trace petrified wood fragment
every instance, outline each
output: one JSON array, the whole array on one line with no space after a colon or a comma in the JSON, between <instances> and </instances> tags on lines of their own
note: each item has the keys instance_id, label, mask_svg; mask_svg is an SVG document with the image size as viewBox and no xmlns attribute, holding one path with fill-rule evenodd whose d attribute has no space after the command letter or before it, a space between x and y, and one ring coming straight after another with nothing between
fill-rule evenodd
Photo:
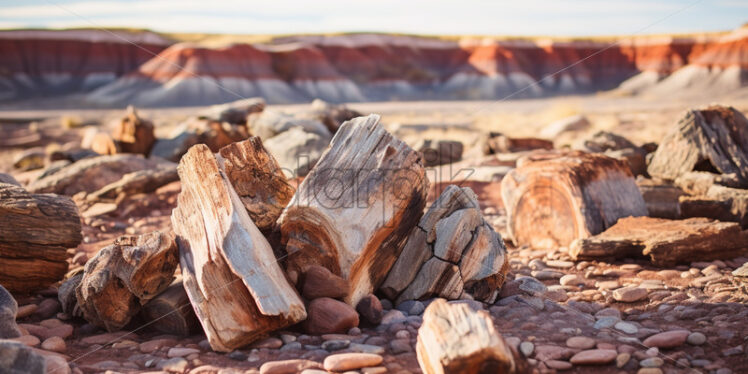
<instances>
[{"instance_id":1,"label":"petrified wood fragment","mask_svg":"<svg viewBox=\"0 0 748 374\"><path fill-rule=\"evenodd\" d=\"M172 224L177 235L184 286L206 334L211 347L218 351L229 351L250 343L271 331L296 323L306 318L306 312L302 301L286 279L267 241L251 220L239 197L207 145L198 144L190 149L181 160L178 169L182 185L177 207L172 214Z\"/></svg>"},{"instance_id":2,"label":"petrified wood fragment","mask_svg":"<svg viewBox=\"0 0 748 374\"><path fill-rule=\"evenodd\" d=\"M158 168L162 162L145 158L139 155L125 154L119 154L86 158L64 167L55 173L35 181L28 186L29 191L35 193L55 193L65 195L73 195L82 191L90 193L98 190L112 183L119 181L126 174L142 170Z\"/></svg>"},{"instance_id":3,"label":"petrified wood fragment","mask_svg":"<svg viewBox=\"0 0 748 374\"><path fill-rule=\"evenodd\" d=\"M748 231L742 231L738 224L731 222L721 222L703 218L693 218L682 220L672 220L644 217L631 217L621 219L618 223L599 235L574 241L570 248L570 253L576 260L587 259L614 258L649 256L655 265L668 265L737 257L748 253Z\"/></svg>"},{"instance_id":4,"label":"petrified wood fragment","mask_svg":"<svg viewBox=\"0 0 748 374\"><path fill-rule=\"evenodd\" d=\"M426 198L428 186L420 154L387 132L379 122L379 116L372 115L347 121L338 131L317 165L301 184L279 220L283 243L288 254L287 271L302 275L310 265L320 265L348 280L350 292L345 301L354 307L359 299L375 290L386 276L390 268L400 254L408 235L420 217Z\"/></svg>"},{"instance_id":5,"label":"petrified wood fragment","mask_svg":"<svg viewBox=\"0 0 748 374\"><path fill-rule=\"evenodd\" d=\"M722 174L729 174L734 173L743 183L748 182L748 119L739 111L731 107L719 106L714 105L700 110L690 110L678 122L676 126L663 138L649 164L648 171L651 176L666 179L673 180L686 173L693 171L710 171Z\"/></svg>"},{"instance_id":6,"label":"petrified wood fragment","mask_svg":"<svg viewBox=\"0 0 748 374\"><path fill-rule=\"evenodd\" d=\"M30 194L21 187L12 184L0 183L0 283L12 292L29 292L43 288L62 279L68 268L67 260L69 256L66 249L77 247L82 240L80 219L77 206L69 197L50 194Z\"/></svg>"},{"instance_id":7,"label":"petrified wood fragment","mask_svg":"<svg viewBox=\"0 0 748 374\"><path fill-rule=\"evenodd\" d=\"M575 239L584 238L600 233L614 224L622 217L647 215L647 208L630 170L626 163L600 154L590 154L578 151L564 153L539 155L519 162L517 168L508 173L502 181L502 195L508 218L508 234L516 245L529 245L536 248L555 248L568 245Z\"/></svg>"},{"instance_id":8,"label":"petrified wood fragment","mask_svg":"<svg viewBox=\"0 0 748 374\"><path fill-rule=\"evenodd\" d=\"M139 310L141 306L161 292L172 282L178 262L178 254L173 235L156 231L145 235L119 237L113 244L102 249L86 263L82 279L76 290L77 301L85 319L93 324L114 332L124 327Z\"/></svg>"},{"instance_id":9,"label":"petrified wood fragment","mask_svg":"<svg viewBox=\"0 0 748 374\"><path fill-rule=\"evenodd\" d=\"M484 311L474 311L466 304L449 304L443 299L437 299L428 306L423 317L423 323L419 329L416 350L418 360L421 370L427 374L446 374L501 373L510 374L529 373L529 364L504 339L496 329L488 313Z\"/></svg>"},{"instance_id":10,"label":"petrified wood fragment","mask_svg":"<svg viewBox=\"0 0 748 374\"><path fill-rule=\"evenodd\" d=\"M126 116L118 123L113 132L112 137L120 152L127 153L134 153L148 156L156 140L155 136L153 123L139 116L136 110L133 106L128 106Z\"/></svg>"},{"instance_id":11,"label":"petrified wood fragment","mask_svg":"<svg viewBox=\"0 0 748 374\"><path fill-rule=\"evenodd\" d=\"M405 246L380 289L386 296L397 303L413 299L424 299L436 296L452 299L457 299L469 294L472 298L491 303L495 301L508 269L508 257L502 239L483 218L474 192L470 188L450 185L431 206L411 233Z\"/></svg>"},{"instance_id":12,"label":"petrified wood fragment","mask_svg":"<svg viewBox=\"0 0 748 374\"><path fill-rule=\"evenodd\" d=\"M154 298L149 301L142 307L141 314L144 321L157 330L167 334L171 334L179 336L187 336L199 329L199 323L183 285L182 280L176 280L166 289Z\"/></svg>"},{"instance_id":13,"label":"petrified wood fragment","mask_svg":"<svg viewBox=\"0 0 748 374\"><path fill-rule=\"evenodd\" d=\"M230 144L219 151L219 164L225 173L257 228L266 233L272 230L282 211L293 196L294 190L288 182L278 164L271 154L265 150L259 137L251 137L244 141Z\"/></svg>"}]
</instances>

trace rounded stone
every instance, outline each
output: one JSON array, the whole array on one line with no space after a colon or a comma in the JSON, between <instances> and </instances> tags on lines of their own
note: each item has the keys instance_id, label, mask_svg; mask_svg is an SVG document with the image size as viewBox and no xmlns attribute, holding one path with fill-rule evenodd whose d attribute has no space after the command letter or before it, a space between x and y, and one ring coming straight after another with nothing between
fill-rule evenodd
<instances>
[{"instance_id":1,"label":"rounded stone","mask_svg":"<svg viewBox=\"0 0 748 374\"><path fill-rule=\"evenodd\" d=\"M532 342L526 341L521 343L520 342L519 349L525 357L530 357L534 350L534 345Z\"/></svg>"},{"instance_id":2,"label":"rounded stone","mask_svg":"<svg viewBox=\"0 0 748 374\"><path fill-rule=\"evenodd\" d=\"M585 283L585 279L582 277L578 275L574 274L569 274L562 276L559 281L559 284L566 286L576 286Z\"/></svg>"},{"instance_id":3,"label":"rounded stone","mask_svg":"<svg viewBox=\"0 0 748 374\"><path fill-rule=\"evenodd\" d=\"M616 301L625 302L635 302L640 301L646 299L648 294L647 290L643 288L636 287L630 286L632 287L625 287L617 289L613 291L613 297Z\"/></svg>"},{"instance_id":4,"label":"rounded stone","mask_svg":"<svg viewBox=\"0 0 748 374\"><path fill-rule=\"evenodd\" d=\"M54 336L47 339L41 344L41 348L45 350L56 352L66 352L66 346L65 342L61 337Z\"/></svg>"},{"instance_id":5,"label":"rounded stone","mask_svg":"<svg viewBox=\"0 0 748 374\"><path fill-rule=\"evenodd\" d=\"M566 340L566 344L569 348L585 350L594 348L596 345L596 341L591 338L583 336L576 336L570 338Z\"/></svg>"},{"instance_id":6,"label":"rounded stone","mask_svg":"<svg viewBox=\"0 0 748 374\"><path fill-rule=\"evenodd\" d=\"M622 321L616 323L614 327L618 330L623 332L627 334L634 334L638 332L638 328L634 325L630 323Z\"/></svg>"},{"instance_id":7,"label":"rounded stone","mask_svg":"<svg viewBox=\"0 0 748 374\"><path fill-rule=\"evenodd\" d=\"M594 349L592 350L586 350L575 354L570 360L571 363L575 365L603 365L608 364L614 361L618 355L615 350Z\"/></svg>"},{"instance_id":8,"label":"rounded stone","mask_svg":"<svg viewBox=\"0 0 748 374\"><path fill-rule=\"evenodd\" d=\"M664 363L663 359L662 359L658 357L650 357L640 361L640 366L646 368L657 368L661 367Z\"/></svg>"},{"instance_id":9,"label":"rounded stone","mask_svg":"<svg viewBox=\"0 0 748 374\"><path fill-rule=\"evenodd\" d=\"M684 344L690 334L690 332L686 330L673 330L653 335L644 340L643 344L648 347L668 348L672 348L680 346Z\"/></svg>"},{"instance_id":10,"label":"rounded stone","mask_svg":"<svg viewBox=\"0 0 748 374\"><path fill-rule=\"evenodd\" d=\"M628 353L620 353L616 358L616 367L620 369L624 367L629 361L631 357L632 356Z\"/></svg>"},{"instance_id":11,"label":"rounded stone","mask_svg":"<svg viewBox=\"0 0 748 374\"><path fill-rule=\"evenodd\" d=\"M339 354L334 354L326 357L323 364L325 370L336 372L341 372L373 366L377 366L381 364L383 360L382 356L376 354L360 353L343 353Z\"/></svg>"},{"instance_id":12,"label":"rounded stone","mask_svg":"<svg viewBox=\"0 0 748 374\"><path fill-rule=\"evenodd\" d=\"M556 360L546 360L548 361L544 361L545 365L552 369L561 371L570 369L574 366L572 364L566 361Z\"/></svg>"},{"instance_id":13,"label":"rounded stone","mask_svg":"<svg viewBox=\"0 0 748 374\"><path fill-rule=\"evenodd\" d=\"M705 343L707 339L705 335L699 332L695 332L690 334L687 338L687 342L692 345L701 345Z\"/></svg>"}]
</instances>

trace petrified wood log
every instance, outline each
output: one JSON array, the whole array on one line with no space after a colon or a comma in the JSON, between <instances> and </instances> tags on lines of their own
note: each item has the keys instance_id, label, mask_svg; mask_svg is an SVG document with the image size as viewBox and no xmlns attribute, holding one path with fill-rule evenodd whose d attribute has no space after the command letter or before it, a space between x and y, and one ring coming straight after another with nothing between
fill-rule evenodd
<instances>
[{"instance_id":1,"label":"petrified wood log","mask_svg":"<svg viewBox=\"0 0 748 374\"><path fill-rule=\"evenodd\" d=\"M267 241L251 220L239 197L210 150L206 145L198 144L190 149L180 162L178 169L182 185L177 207L172 214L172 224L177 235L183 279L185 288L212 348L218 351L229 351L247 344L274 330L296 323L307 317L302 301L286 279Z\"/></svg>"},{"instance_id":2,"label":"petrified wood log","mask_svg":"<svg viewBox=\"0 0 748 374\"><path fill-rule=\"evenodd\" d=\"M84 272L83 268L78 268L78 269L68 274L68 278L62 282L58 290L58 299L60 302L63 313L66 313L71 316L82 317L82 313L79 307L76 292L82 280Z\"/></svg>"},{"instance_id":3,"label":"petrified wood log","mask_svg":"<svg viewBox=\"0 0 748 374\"><path fill-rule=\"evenodd\" d=\"M651 176L672 180L690 171L711 171L724 174L735 173L741 181L748 182L748 119L740 112L732 107L716 106L710 106L705 109L689 111L663 139L648 165L648 171Z\"/></svg>"},{"instance_id":4,"label":"petrified wood log","mask_svg":"<svg viewBox=\"0 0 748 374\"><path fill-rule=\"evenodd\" d=\"M342 104L332 104L316 98L312 103L310 112L300 115L303 117L313 118L320 121L327 127L331 134L334 134L344 122L363 115L363 114L357 111L353 110Z\"/></svg>"},{"instance_id":5,"label":"petrified wood log","mask_svg":"<svg viewBox=\"0 0 748 374\"><path fill-rule=\"evenodd\" d=\"M92 136L90 142L90 146L92 151L100 155L112 155L120 153L120 149L118 144L110 134L102 132L99 132Z\"/></svg>"},{"instance_id":6,"label":"petrified wood log","mask_svg":"<svg viewBox=\"0 0 748 374\"><path fill-rule=\"evenodd\" d=\"M683 218L696 217L704 217L724 221L737 222L744 229L748 228L748 190L731 188L718 185L711 185L703 195L693 196L683 196L679 199L681 215Z\"/></svg>"},{"instance_id":7,"label":"petrified wood log","mask_svg":"<svg viewBox=\"0 0 748 374\"><path fill-rule=\"evenodd\" d=\"M462 143L458 141L448 140L440 140L424 139L413 147L423 155L423 162L425 166L435 166L453 163L461 159L464 147Z\"/></svg>"},{"instance_id":8,"label":"petrified wood log","mask_svg":"<svg viewBox=\"0 0 748 374\"><path fill-rule=\"evenodd\" d=\"M303 274L310 265L320 265L349 281L350 294L344 300L353 307L360 299L378 287L399 255L408 236L422 214L428 189L428 183L419 153L391 135L379 123L378 114L347 121L338 131L317 165L301 184L279 220L283 243L288 254L287 271Z\"/></svg>"},{"instance_id":9,"label":"petrified wood log","mask_svg":"<svg viewBox=\"0 0 748 374\"><path fill-rule=\"evenodd\" d=\"M199 323L181 280L176 280L169 287L157 296L149 301L142 307L141 314L145 322L150 323L150 326L163 333L181 336L187 336L199 329Z\"/></svg>"},{"instance_id":10,"label":"petrified wood log","mask_svg":"<svg viewBox=\"0 0 748 374\"><path fill-rule=\"evenodd\" d=\"M166 184L179 180L178 174L176 168L176 164L168 163L164 162L156 168L137 171L123 175L121 179L105 186L87 196L87 200L92 201L100 199L114 199L123 194L128 195L151 192Z\"/></svg>"},{"instance_id":11,"label":"petrified wood log","mask_svg":"<svg viewBox=\"0 0 748 374\"><path fill-rule=\"evenodd\" d=\"M140 117L133 106L128 106L126 114L114 129L112 137L117 145L120 151L126 153L134 153L148 156L156 140L155 136L153 123Z\"/></svg>"},{"instance_id":12,"label":"petrified wood log","mask_svg":"<svg viewBox=\"0 0 748 374\"><path fill-rule=\"evenodd\" d=\"M569 245L574 239L585 238L602 232L622 217L647 215L647 207L626 163L603 155L575 151L561 154L547 154L519 162L517 168L508 173L502 181L502 197L507 213L507 224L508 234L516 245L529 245L536 248L551 248Z\"/></svg>"},{"instance_id":13,"label":"petrified wood log","mask_svg":"<svg viewBox=\"0 0 748 374\"><path fill-rule=\"evenodd\" d=\"M161 292L172 282L178 262L178 251L172 235L156 231L148 234L137 236L120 236L113 244L102 249L86 263L80 285L76 289L78 305L85 319L93 324L113 332L124 327L139 310L141 306Z\"/></svg>"},{"instance_id":14,"label":"petrified wood log","mask_svg":"<svg viewBox=\"0 0 748 374\"><path fill-rule=\"evenodd\" d=\"M679 196L679 209L681 213L681 218L698 217L704 217L724 221L738 222L744 229L748 227L748 190L739 188L743 186L734 174L718 174L700 171L686 172L675 179L674 184L683 189L689 195Z\"/></svg>"},{"instance_id":15,"label":"petrified wood log","mask_svg":"<svg viewBox=\"0 0 748 374\"><path fill-rule=\"evenodd\" d=\"M0 183L0 283L12 292L29 292L43 288L62 279L68 268L67 260L69 256L66 249L77 247L82 240L80 217L75 203L68 197L49 194L30 194L20 187L12 184Z\"/></svg>"},{"instance_id":16,"label":"petrified wood log","mask_svg":"<svg viewBox=\"0 0 748 374\"><path fill-rule=\"evenodd\" d=\"M482 149L484 154L487 155L501 153L511 153L535 150L537 149L550 150L554 148L553 141L537 138L514 138L498 133L490 133L483 144Z\"/></svg>"},{"instance_id":17,"label":"petrified wood log","mask_svg":"<svg viewBox=\"0 0 748 374\"><path fill-rule=\"evenodd\" d=\"M273 157L263 146L259 137L251 137L247 140L231 144L220 149L218 159L219 163L241 200L254 223L262 232L267 233L271 231L284 208L293 196L294 190L287 181L279 165Z\"/></svg>"},{"instance_id":18,"label":"petrified wood log","mask_svg":"<svg viewBox=\"0 0 748 374\"><path fill-rule=\"evenodd\" d=\"M481 373L499 373L512 374L529 373L529 364L507 343L496 329L488 313L484 311L473 311L467 304L449 304L443 299L437 299L430 304L424 313L422 325L419 329L416 347L417 358L421 369L425 374L441 374L458 373L462 374Z\"/></svg>"},{"instance_id":19,"label":"petrified wood log","mask_svg":"<svg viewBox=\"0 0 748 374\"><path fill-rule=\"evenodd\" d=\"M502 239L482 217L476 195L470 188L450 185L431 206L411 233L404 248L380 289L384 295L397 303L413 299L424 299L436 296L452 299L457 299L469 294L472 298L490 303L495 302L508 270L508 257Z\"/></svg>"},{"instance_id":20,"label":"petrified wood log","mask_svg":"<svg viewBox=\"0 0 748 374\"><path fill-rule=\"evenodd\" d=\"M692 218L684 220L672 220L644 217L630 217L621 219L618 223L599 235L574 241L569 250L574 260L649 256L654 264L663 266L696 261L709 261L717 259L732 258L748 254L748 231L742 231L738 224L731 222L721 222L703 218Z\"/></svg>"},{"instance_id":21,"label":"petrified wood log","mask_svg":"<svg viewBox=\"0 0 748 374\"><path fill-rule=\"evenodd\" d=\"M110 184L118 181L126 174L147 169L154 169L160 166L161 161L146 159L139 155L125 154L92 157L81 160L65 167L53 174L35 181L28 186L29 191L35 193L55 193L65 195L73 195L82 191L90 193L98 190Z\"/></svg>"},{"instance_id":22,"label":"petrified wood log","mask_svg":"<svg viewBox=\"0 0 748 374\"><path fill-rule=\"evenodd\" d=\"M259 113L263 111L265 107L265 99L257 97L255 98L249 98L223 104L210 106L205 112L200 115L200 119L206 119L221 122L225 122L237 125L246 125L247 116L253 113Z\"/></svg>"},{"instance_id":23,"label":"petrified wood log","mask_svg":"<svg viewBox=\"0 0 748 374\"><path fill-rule=\"evenodd\" d=\"M673 219L677 219L681 218L680 202L679 198L685 195L684 191L680 188L670 183L657 179L649 179L638 177L636 183L644 200L650 217Z\"/></svg>"}]
</instances>

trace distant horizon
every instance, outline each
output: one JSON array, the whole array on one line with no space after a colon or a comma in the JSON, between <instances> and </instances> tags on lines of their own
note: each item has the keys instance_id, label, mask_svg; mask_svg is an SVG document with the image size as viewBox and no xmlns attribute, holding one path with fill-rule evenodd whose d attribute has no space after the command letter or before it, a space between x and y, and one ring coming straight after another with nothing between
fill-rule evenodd
<instances>
[{"instance_id":1,"label":"distant horizon","mask_svg":"<svg viewBox=\"0 0 748 374\"><path fill-rule=\"evenodd\" d=\"M562 2L550 0L526 0L521 2L473 0L449 1L438 3L422 0L408 1L382 0L375 2L348 2L337 0L319 0L311 6L307 3L288 0L268 2L228 0L207 2L194 0L122 0L100 1L62 0L8 0L0 8L0 29L147 29L158 33L199 34L272 35L376 33L433 36L562 37L607 37L629 35L693 34L731 31L744 25L748 19L748 2L733 0L657 0L649 1L639 0L600 2L596 0L582 0Z\"/></svg>"}]
</instances>

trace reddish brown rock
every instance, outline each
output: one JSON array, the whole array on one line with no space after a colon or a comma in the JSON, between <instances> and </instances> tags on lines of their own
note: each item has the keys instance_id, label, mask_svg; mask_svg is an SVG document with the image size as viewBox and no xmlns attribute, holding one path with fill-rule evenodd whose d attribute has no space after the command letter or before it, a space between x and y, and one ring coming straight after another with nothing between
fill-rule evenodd
<instances>
[{"instance_id":1,"label":"reddish brown rock","mask_svg":"<svg viewBox=\"0 0 748 374\"><path fill-rule=\"evenodd\" d=\"M617 258L643 256L649 256L654 264L662 266L695 261L709 261L717 259L732 258L748 254L748 230L742 231L739 224L731 222L721 222L703 218L692 218L684 220L672 220L644 217L628 217L620 220L612 227L599 235L575 241L570 247L570 253L573 258L581 260L588 259Z\"/></svg>"},{"instance_id":2,"label":"reddish brown rock","mask_svg":"<svg viewBox=\"0 0 748 374\"><path fill-rule=\"evenodd\" d=\"M604 365L612 362L617 358L617 353L615 350L599 349L594 349L580 352L571 357L570 362L575 365Z\"/></svg>"},{"instance_id":3,"label":"reddish brown rock","mask_svg":"<svg viewBox=\"0 0 748 374\"><path fill-rule=\"evenodd\" d=\"M290 360L274 361L270 361L263 364L260 368L260 374L294 374L299 373L307 369L321 369L322 365L319 363L314 361L302 359L288 359Z\"/></svg>"},{"instance_id":4,"label":"reddish brown rock","mask_svg":"<svg viewBox=\"0 0 748 374\"><path fill-rule=\"evenodd\" d=\"M382 322L383 312L382 304L379 299L373 294L369 294L361 299L357 305L356 310L360 316L362 324L377 325Z\"/></svg>"},{"instance_id":5,"label":"reddish brown rock","mask_svg":"<svg viewBox=\"0 0 748 374\"><path fill-rule=\"evenodd\" d=\"M303 297L308 300L313 300L319 298L325 297L337 299L345 297L348 292L348 285L346 281L339 276L334 274L324 267L316 265L311 265L305 272L301 280L301 292Z\"/></svg>"},{"instance_id":6,"label":"reddish brown rock","mask_svg":"<svg viewBox=\"0 0 748 374\"><path fill-rule=\"evenodd\" d=\"M344 302L329 298L319 298L310 302L307 308L308 318L304 323L305 329L308 333L317 335L333 333L346 333L350 328L358 326L359 322L359 316L353 308Z\"/></svg>"},{"instance_id":7,"label":"reddish brown rock","mask_svg":"<svg viewBox=\"0 0 748 374\"><path fill-rule=\"evenodd\" d=\"M153 123L140 117L134 107L128 106L126 116L118 123L113 132L112 137L121 152L126 153L134 153L148 156L156 140L155 136Z\"/></svg>"},{"instance_id":8,"label":"reddish brown rock","mask_svg":"<svg viewBox=\"0 0 748 374\"><path fill-rule=\"evenodd\" d=\"M690 332L686 330L674 330L653 335L644 340L643 344L648 347L667 348L674 348L685 344Z\"/></svg>"},{"instance_id":9,"label":"reddish brown rock","mask_svg":"<svg viewBox=\"0 0 748 374\"><path fill-rule=\"evenodd\" d=\"M366 353L343 353L339 354L336 354L326 357L324 361L324 368L329 371L336 372L346 372L344 371L359 369L367 367L376 366L382 363L383 359L381 355Z\"/></svg>"}]
</instances>

